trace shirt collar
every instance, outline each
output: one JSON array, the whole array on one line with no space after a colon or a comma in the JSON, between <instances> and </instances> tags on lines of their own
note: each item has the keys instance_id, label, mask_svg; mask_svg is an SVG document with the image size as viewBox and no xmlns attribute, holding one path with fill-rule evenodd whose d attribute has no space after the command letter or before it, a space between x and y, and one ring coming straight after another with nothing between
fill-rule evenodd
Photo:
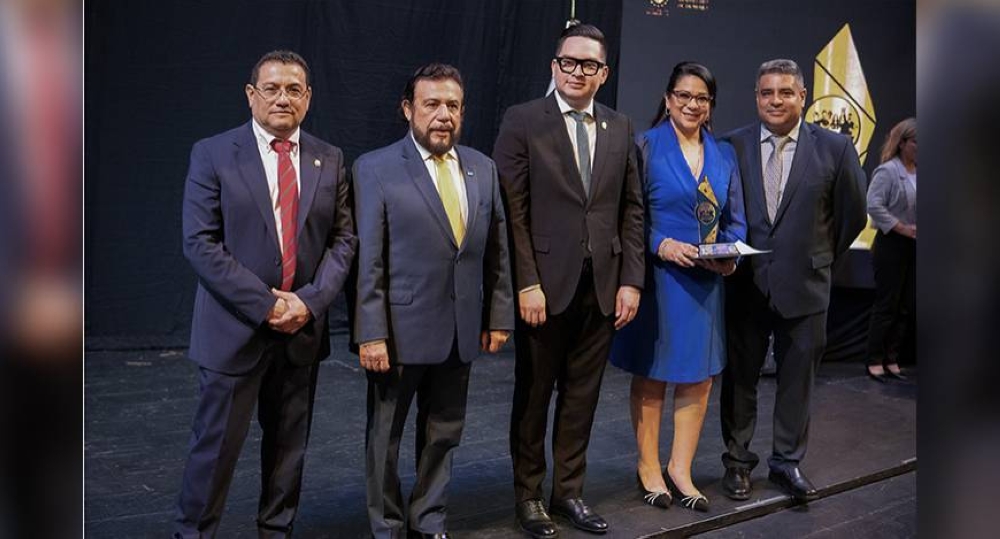
<instances>
[{"instance_id":1,"label":"shirt collar","mask_svg":"<svg viewBox=\"0 0 1000 539\"><path fill-rule=\"evenodd\" d=\"M774 134L769 130L768 130L765 124L761 122L760 127L760 142L763 143L768 141L768 139ZM793 128L788 134L792 142L797 142L799 135L800 127L802 123L800 119Z\"/></svg>"},{"instance_id":2,"label":"shirt collar","mask_svg":"<svg viewBox=\"0 0 1000 539\"><path fill-rule=\"evenodd\" d=\"M554 92L560 111L563 115L571 111L576 110L564 100L556 89ZM594 101L592 98L587 106L581 112L587 113L591 118L595 118L594 113Z\"/></svg>"},{"instance_id":3,"label":"shirt collar","mask_svg":"<svg viewBox=\"0 0 1000 539\"><path fill-rule=\"evenodd\" d=\"M266 148L267 151L274 151L270 143L277 137L269 133L261 126L259 124L256 119L252 119L252 127L259 146L262 148ZM296 128L292 135L287 139L293 143L292 154L297 154L299 148L300 132L301 134L300 128Z\"/></svg>"},{"instance_id":4,"label":"shirt collar","mask_svg":"<svg viewBox=\"0 0 1000 539\"><path fill-rule=\"evenodd\" d=\"M416 140L411 128L409 135L421 156L422 160L426 161L434 156L434 155ZM458 159L457 153L454 146L445 154L445 159L453 159L457 161Z\"/></svg>"}]
</instances>

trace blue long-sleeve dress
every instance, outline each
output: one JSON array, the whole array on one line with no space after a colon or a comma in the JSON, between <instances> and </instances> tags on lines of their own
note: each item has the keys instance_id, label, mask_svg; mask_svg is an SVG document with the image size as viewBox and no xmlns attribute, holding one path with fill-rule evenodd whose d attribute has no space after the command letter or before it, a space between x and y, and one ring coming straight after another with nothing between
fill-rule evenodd
<instances>
[{"instance_id":1,"label":"blue long-sleeve dress","mask_svg":"<svg viewBox=\"0 0 1000 539\"><path fill-rule=\"evenodd\" d=\"M701 233L696 213L698 202L698 182L706 177L718 202L719 214L717 242L745 240L746 230L741 183L734 151L728 144L716 142L710 133L703 129L704 161L700 179L693 176L683 156L672 123L666 121L640 135L638 141L643 159L646 212L646 272L645 287L636 318L616 334L611 357L612 364L635 374L666 382L691 383L702 381L721 372L726 362L723 277L698 267L688 269L660 259L656 253L661 242L667 237L695 245L700 243Z\"/></svg>"}]
</instances>

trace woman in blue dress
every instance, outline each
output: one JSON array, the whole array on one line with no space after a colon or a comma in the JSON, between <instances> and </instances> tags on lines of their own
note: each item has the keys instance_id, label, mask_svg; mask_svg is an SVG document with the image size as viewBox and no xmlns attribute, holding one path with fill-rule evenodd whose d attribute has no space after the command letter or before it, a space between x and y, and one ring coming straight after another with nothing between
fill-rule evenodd
<instances>
[{"instance_id":1,"label":"woman in blue dress","mask_svg":"<svg viewBox=\"0 0 1000 539\"><path fill-rule=\"evenodd\" d=\"M645 183L647 245L646 286L636 319L616 334L611 363L633 374L630 393L630 408L638 449L637 482L646 503L666 509L674 497L681 506L707 512L708 502L691 480L691 467L706 412L713 377L721 372L725 363L723 277L735 272L736 259L697 260L698 244L744 240L746 231L741 186L733 148L716 142L710 131L710 118L715 106L716 82L710 71L699 63L683 62L674 67L652 128L639 136ZM673 408L674 434L668 465L660 471L659 433L667 384L674 384Z\"/></svg>"}]
</instances>

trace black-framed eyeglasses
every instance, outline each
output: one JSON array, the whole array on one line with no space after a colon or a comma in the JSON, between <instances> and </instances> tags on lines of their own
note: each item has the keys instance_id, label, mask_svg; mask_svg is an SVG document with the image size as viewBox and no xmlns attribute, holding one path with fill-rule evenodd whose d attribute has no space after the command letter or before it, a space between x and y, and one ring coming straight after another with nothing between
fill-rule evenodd
<instances>
[{"instance_id":1,"label":"black-framed eyeglasses","mask_svg":"<svg viewBox=\"0 0 1000 539\"><path fill-rule=\"evenodd\" d=\"M586 76L591 76L596 75L605 64L595 60L583 59L579 59L568 57L556 57L554 59L563 73L570 74L574 73L577 67L580 66L581 72Z\"/></svg>"},{"instance_id":2,"label":"black-framed eyeglasses","mask_svg":"<svg viewBox=\"0 0 1000 539\"><path fill-rule=\"evenodd\" d=\"M255 91L263 98L267 101L274 101L283 93L291 100L296 101L305 97L307 90L300 87L294 86L290 88L282 88L269 86L264 88L262 88L252 85Z\"/></svg>"},{"instance_id":3,"label":"black-framed eyeglasses","mask_svg":"<svg viewBox=\"0 0 1000 539\"><path fill-rule=\"evenodd\" d=\"M713 97L708 95L697 95L697 96L685 91L672 91L671 93L680 106L687 106L691 101L693 99L697 106L702 108L708 106L713 101Z\"/></svg>"}]
</instances>

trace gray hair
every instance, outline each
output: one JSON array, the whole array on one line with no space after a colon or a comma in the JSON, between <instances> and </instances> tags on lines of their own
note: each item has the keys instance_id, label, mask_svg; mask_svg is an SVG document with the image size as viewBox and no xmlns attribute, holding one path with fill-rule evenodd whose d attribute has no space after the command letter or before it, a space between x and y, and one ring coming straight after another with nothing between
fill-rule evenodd
<instances>
[{"instance_id":1,"label":"gray hair","mask_svg":"<svg viewBox=\"0 0 1000 539\"><path fill-rule=\"evenodd\" d=\"M789 59L774 59L762 63L758 69L757 80L759 83L760 78L768 74L775 74L792 75L801 87L805 88L804 80L802 72L797 63Z\"/></svg>"}]
</instances>

